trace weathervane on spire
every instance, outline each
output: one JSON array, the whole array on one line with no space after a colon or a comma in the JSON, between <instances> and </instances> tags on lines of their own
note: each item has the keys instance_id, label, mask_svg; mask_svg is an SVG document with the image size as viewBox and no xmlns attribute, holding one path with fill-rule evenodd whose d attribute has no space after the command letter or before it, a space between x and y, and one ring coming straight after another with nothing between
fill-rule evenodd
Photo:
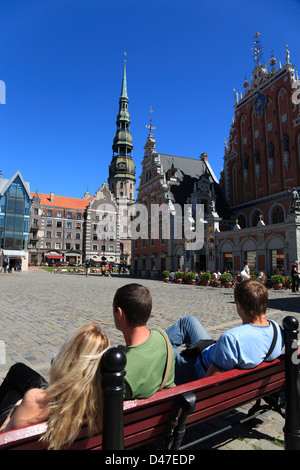
<instances>
[{"instance_id":1,"label":"weathervane on spire","mask_svg":"<svg viewBox=\"0 0 300 470\"><path fill-rule=\"evenodd\" d=\"M148 128L150 132L151 133L153 132L151 131L155 129L155 128L152 124L152 115L153 111L151 105L150 107L150 121L149 125L146 125L146 128Z\"/></svg>"},{"instance_id":2,"label":"weathervane on spire","mask_svg":"<svg viewBox=\"0 0 300 470\"><path fill-rule=\"evenodd\" d=\"M254 61L256 62L257 66L260 65L260 60L262 59L263 55L263 48L259 39L259 37L260 33L258 31L253 38L254 40L254 48L252 48Z\"/></svg>"},{"instance_id":3,"label":"weathervane on spire","mask_svg":"<svg viewBox=\"0 0 300 470\"><path fill-rule=\"evenodd\" d=\"M127 54L128 53L124 52L124 62L126 62L126 58Z\"/></svg>"}]
</instances>

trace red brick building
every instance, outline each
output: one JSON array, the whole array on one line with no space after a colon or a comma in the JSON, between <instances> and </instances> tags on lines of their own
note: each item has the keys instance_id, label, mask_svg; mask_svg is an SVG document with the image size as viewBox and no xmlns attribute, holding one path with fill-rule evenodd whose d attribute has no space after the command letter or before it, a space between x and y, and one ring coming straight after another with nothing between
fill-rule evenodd
<instances>
[{"instance_id":1,"label":"red brick building","mask_svg":"<svg viewBox=\"0 0 300 470\"><path fill-rule=\"evenodd\" d=\"M251 84L245 79L244 85L245 93L239 98L236 93L234 122L231 127L228 142L225 146L224 167L221 184L232 211L236 224L232 234L222 232L217 235L219 267L223 268L227 265L235 271L240 270L244 259L249 258L253 270L266 271L269 275L278 270L287 274L293 261L299 258L300 252L298 229L299 225L298 211L291 207L292 189L300 187L300 108L293 101L297 76L294 65L290 64L290 52L286 49L285 65L276 67L277 60L272 56L268 66L259 64L260 55L256 56L257 63L254 69Z\"/></svg>"},{"instance_id":2,"label":"red brick building","mask_svg":"<svg viewBox=\"0 0 300 470\"><path fill-rule=\"evenodd\" d=\"M136 275L154 276L157 270L160 274L165 268L173 270L178 268L220 270L229 269L234 273L241 270L245 259L249 260L252 272L264 271L269 276L276 272L289 274L291 264L300 257L300 201L298 193L300 186L300 109L299 100L294 100L298 77L294 66L290 62L290 53L286 47L284 66L272 56L268 64L263 66L260 42L256 39L254 51L255 66L250 83L245 78L243 94L235 93L235 113L228 140L225 144L224 165L220 180L216 178L205 153L198 159L189 159L156 153L152 126L146 143L137 201L146 205L149 213L150 204L168 204L171 213L173 205L189 202L192 206L192 218L197 221L196 204L203 204L205 225L203 246L199 250L187 251L187 240L174 238L154 240L140 239L133 242L133 257Z\"/></svg>"}]
</instances>

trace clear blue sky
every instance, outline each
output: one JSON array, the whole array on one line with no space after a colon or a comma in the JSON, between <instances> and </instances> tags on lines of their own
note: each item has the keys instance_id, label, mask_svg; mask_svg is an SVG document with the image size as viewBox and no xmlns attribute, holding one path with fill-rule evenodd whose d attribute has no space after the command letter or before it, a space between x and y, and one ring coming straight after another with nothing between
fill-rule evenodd
<instances>
[{"instance_id":1,"label":"clear blue sky","mask_svg":"<svg viewBox=\"0 0 300 470\"><path fill-rule=\"evenodd\" d=\"M29 182L31 190L81 198L88 187L92 195L108 177L108 169L111 159L123 70L124 50L127 54L127 78L134 158L138 186L145 143L148 134L149 110L152 106L157 152L196 158L206 151L217 178L223 165L224 139L228 139L234 108L234 88L242 93L245 73L250 81L254 65L252 50L254 33L260 32L265 62L269 61L271 53L284 64L286 42L291 53L290 60L300 71L300 2L295 0L256 0L241 2L237 0L83 0L0 0L1 29L0 34L0 79L6 83L6 104L0 106L0 168L4 178L9 178L19 169L24 179Z\"/></svg>"}]
</instances>

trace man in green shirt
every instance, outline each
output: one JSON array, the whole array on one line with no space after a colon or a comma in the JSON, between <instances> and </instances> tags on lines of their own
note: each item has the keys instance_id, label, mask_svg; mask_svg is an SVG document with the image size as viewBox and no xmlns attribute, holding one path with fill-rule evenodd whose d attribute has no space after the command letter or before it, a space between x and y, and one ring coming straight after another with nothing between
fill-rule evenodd
<instances>
[{"instance_id":1,"label":"man in green shirt","mask_svg":"<svg viewBox=\"0 0 300 470\"><path fill-rule=\"evenodd\" d=\"M122 332L125 340L126 346L125 350L127 362L125 369L126 373L124 380L125 389L123 393L124 399L146 398L152 395L161 388L168 388L174 386L174 354L172 348L168 348L169 341L162 330L150 330L146 325L151 313L152 305L152 299L149 290L145 287L139 284L132 283L119 288L116 293L113 302L113 311L115 324L116 328ZM169 353L170 367L167 367Z\"/></svg>"}]
</instances>

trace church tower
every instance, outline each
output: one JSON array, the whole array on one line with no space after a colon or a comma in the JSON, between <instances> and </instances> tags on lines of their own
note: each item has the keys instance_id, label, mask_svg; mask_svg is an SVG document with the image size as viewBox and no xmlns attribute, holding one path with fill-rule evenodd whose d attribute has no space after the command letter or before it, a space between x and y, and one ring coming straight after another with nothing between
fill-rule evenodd
<instances>
[{"instance_id":1,"label":"church tower","mask_svg":"<svg viewBox=\"0 0 300 470\"><path fill-rule=\"evenodd\" d=\"M130 116L128 110L128 102L126 72L126 60L124 60L123 80L122 81L121 94L119 100L119 110L116 123L117 125L117 130L114 138L112 147L113 151L113 157L109 169L109 175L108 180L109 188L116 200L117 204L121 204L127 200L128 205L134 204L135 186L136 181L135 176L135 166L132 157L132 152L133 148L132 141L132 137L130 133Z\"/></svg>"}]
</instances>

